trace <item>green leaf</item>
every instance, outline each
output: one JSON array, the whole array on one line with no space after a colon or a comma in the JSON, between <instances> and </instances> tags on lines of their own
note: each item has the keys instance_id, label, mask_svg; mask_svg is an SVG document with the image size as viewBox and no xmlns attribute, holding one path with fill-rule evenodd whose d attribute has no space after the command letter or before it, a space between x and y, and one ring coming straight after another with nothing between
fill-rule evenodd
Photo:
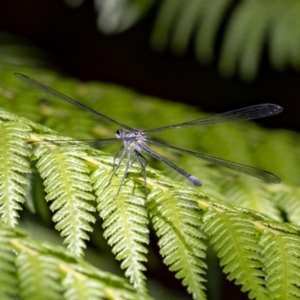
<instances>
[{"instance_id":1,"label":"green leaf","mask_svg":"<svg viewBox=\"0 0 300 300\"><path fill-rule=\"evenodd\" d=\"M84 161L82 161L82 157L87 156L85 152L75 147L58 147L50 142L47 144L45 143L37 147L34 152L35 156L38 160L36 165L39 172L44 181L47 201L52 201L50 208L55 213L52 220L57 223L55 228L60 231L62 236L66 237L64 242L68 245L69 250L77 256L83 255L84 241L89 239L86 231L92 231L92 227L88 223L94 223L96 219L92 214L96 209L89 202L94 200L94 196L91 192L93 190L89 176L90 171Z\"/></svg>"},{"instance_id":2,"label":"green leaf","mask_svg":"<svg viewBox=\"0 0 300 300\"><path fill-rule=\"evenodd\" d=\"M30 127L22 123L11 121L4 123L0 120L0 213L2 216L2 220L12 226L17 226L17 218L19 217L18 210L22 210L21 204L25 201L24 197L25 193L24 185L28 185L29 183L25 176L26 174L30 173L29 163L28 158L30 154L26 141L29 137Z\"/></svg>"},{"instance_id":3,"label":"green leaf","mask_svg":"<svg viewBox=\"0 0 300 300\"><path fill-rule=\"evenodd\" d=\"M256 77L259 71L259 66L264 47L267 45L270 53L270 61L274 68L281 70L289 66L299 71L300 65L299 43L300 37L300 21L299 17L300 7L299 0L279 0L275 1L265 0L243 0L239 1L225 0L165 0L160 2L158 13L154 24L154 28L151 38L151 44L157 50L165 50L168 46L177 54L182 54L189 49L189 44L195 44L195 53L200 62L210 63L218 50L216 43L218 37L221 41L220 46L219 71L225 76L233 76L237 71L241 78L247 81L252 80ZM222 25L226 29L222 31Z\"/></svg>"},{"instance_id":4,"label":"green leaf","mask_svg":"<svg viewBox=\"0 0 300 300\"><path fill-rule=\"evenodd\" d=\"M209 208L205 213L203 217L203 223L205 232L210 236L210 241L214 246L215 251L220 259L220 263L223 268L224 273L228 274L227 278L230 280L235 280L235 284L242 285L242 292L249 292L249 298L265 299L269 299L267 291L264 287L264 283L265 273L262 271L263 267L262 259L260 255L262 251L261 247L259 244L259 236L250 218L239 213L233 212L222 211L219 209Z\"/></svg>"},{"instance_id":5,"label":"green leaf","mask_svg":"<svg viewBox=\"0 0 300 300\"><path fill-rule=\"evenodd\" d=\"M30 299L35 300L41 299L50 300L63 299L61 295L62 290L58 282L60 275L54 260L35 251L27 248L25 251L25 249L18 254L16 258L16 264L17 268L20 292L21 299Z\"/></svg>"},{"instance_id":6,"label":"green leaf","mask_svg":"<svg viewBox=\"0 0 300 300\"><path fill-rule=\"evenodd\" d=\"M206 256L205 252L206 246L203 241L205 237L199 229L201 225L200 219L200 215L195 202L187 195L175 190L168 191L164 189L157 189L148 196L150 215L159 240L160 252L164 259L164 263L169 266L170 271L176 272L176 278L181 279L184 286L187 286L188 293L192 294L194 299L205 299L204 287L203 282L205 281L203 275L207 266L203 260Z\"/></svg>"},{"instance_id":7,"label":"green leaf","mask_svg":"<svg viewBox=\"0 0 300 300\"><path fill-rule=\"evenodd\" d=\"M269 291L269 295L271 299L300 299L300 288L299 290L300 275L298 271L297 271L300 265L300 243L299 236L291 234L287 234L273 230L274 231L265 230L260 241L260 244L263 250L263 262L265 266L265 271L267 276L266 285Z\"/></svg>"},{"instance_id":8,"label":"green leaf","mask_svg":"<svg viewBox=\"0 0 300 300\"><path fill-rule=\"evenodd\" d=\"M146 291L145 284L146 277L142 272L146 270L144 264L147 260L146 255L148 251L144 244L149 244L149 234L147 214L145 207L145 201L143 192L136 186L132 183L123 187L117 195L120 183L120 178L113 178L111 184L107 186L111 176L108 172L99 167L92 175L98 203L97 208L101 217L104 221L103 226L104 230L104 236L112 247L112 252L116 255L116 259L121 260L121 268L126 270L125 274L136 289L143 293ZM121 168L120 173L125 172Z\"/></svg>"},{"instance_id":9,"label":"green leaf","mask_svg":"<svg viewBox=\"0 0 300 300\"><path fill-rule=\"evenodd\" d=\"M2 280L0 286L1 299L15 299L17 295L21 299L84 299L88 300L111 299L126 299L131 300L138 299L142 299L128 283L123 279L119 277L95 268L82 260L77 260L64 249L60 247L38 241L31 238L23 231L12 228L0 221L0 238L1 244L0 251L2 255L0 257L1 276ZM149 299L148 296L143 299Z\"/></svg>"},{"instance_id":10,"label":"green leaf","mask_svg":"<svg viewBox=\"0 0 300 300\"><path fill-rule=\"evenodd\" d=\"M11 251L11 247L9 245L10 240L15 237L12 229L3 227L0 231L0 271L1 269L0 276L0 298L4 300L12 300L17 293L17 283L16 276L17 278L14 262L15 254ZM2 220L1 223L2 225Z\"/></svg>"}]
</instances>

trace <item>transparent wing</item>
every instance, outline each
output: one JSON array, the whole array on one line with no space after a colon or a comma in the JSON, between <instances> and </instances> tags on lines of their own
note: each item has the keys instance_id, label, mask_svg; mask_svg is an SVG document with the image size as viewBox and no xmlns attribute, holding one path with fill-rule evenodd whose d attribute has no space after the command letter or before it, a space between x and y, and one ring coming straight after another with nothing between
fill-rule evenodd
<instances>
[{"instance_id":1,"label":"transparent wing","mask_svg":"<svg viewBox=\"0 0 300 300\"><path fill-rule=\"evenodd\" d=\"M222 166L244 174L252 176L260 179L269 183L280 183L281 181L277 176L270 172L261 169L238 163L230 161L200 153L184 149L167 144L151 140L147 140L147 142L153 144L173 149L178 151L184 153L197 157L210 162L214 164Z\"/></svg>"},{"instance_id":2,"label":"transparent wing","mask_svg":"<svg viewBox=\"0 0 300 300\"><path fill-rule=\"evenodd\" d=\"M261 104L243 108L235 110L214 115L202 118L187 122L166 126L153 129L149 130L145 130L145 132L150 133L161 131L169 129L176 129L189 126L199 126L227 122L243 120L248 120L261 118L270 116L278 114L283 111L282 107L275 104L264 103L266 104Z\"/></svg>"},{"instance_id":3,"label":"transparent wing","mask_svg":"<svg viewBox=\"0 0 300 300\"><path fill-rule=\"evenodd\" d=\"M75 145L73 146L80 145L87 145L92 147L99 148L118 142L122 142L123 141L118 138L109 138L111 139L91 140L84 139L80 140L47 140L47 139L39 141L32 141L29 143L33 144L36 144L51 143L55 145L62 146L68 146Z\"/></svg>"},{"instance_id":4,"label":"transparent wing","mask_svg":"<svg viewBox=\"0 0 300 300\"><path fill-rule=\"evenodd\" d=\"M19 73L14 73L15 77L21 81L34 88L57 98L87 111L103 119L119 125L119 126L128 130L134 130L128 126L121 123L105 115L100 113L69 97L39 82L38 81L27 76Z\"/></svg>"}]
</instances>

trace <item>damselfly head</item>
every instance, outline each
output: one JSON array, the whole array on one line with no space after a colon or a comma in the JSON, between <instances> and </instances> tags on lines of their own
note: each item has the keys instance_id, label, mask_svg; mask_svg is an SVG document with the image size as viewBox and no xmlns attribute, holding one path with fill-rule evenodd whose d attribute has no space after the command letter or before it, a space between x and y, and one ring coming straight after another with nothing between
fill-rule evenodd
<instances>
[{"instance_id":1,"label":"damselfly head","mask_svg":"<svg viewBox=\"0 0 300 300\"><path fill-rule=\"evenodd\" d=\"M120 129L116 131L116 136L117 138L121 138L121 135L123 131L124 130Z\"/></svg>"}]
</instances>

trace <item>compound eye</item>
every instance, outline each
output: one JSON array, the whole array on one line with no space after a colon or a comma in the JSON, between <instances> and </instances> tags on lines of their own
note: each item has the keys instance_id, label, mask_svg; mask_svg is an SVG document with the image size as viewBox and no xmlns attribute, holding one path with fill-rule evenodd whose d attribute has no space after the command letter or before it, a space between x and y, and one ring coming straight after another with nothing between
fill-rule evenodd
<instances>
[{"instance_id":1,"label":"compound eye","mask_svg":"<svg viewBox=\"0 0 300 300\"><path fill-rule=\"evenodd\" d=\"M116 131L116 137L119 138L122 132L122 130L120 129Z\"/></svg>"}]
</instances>

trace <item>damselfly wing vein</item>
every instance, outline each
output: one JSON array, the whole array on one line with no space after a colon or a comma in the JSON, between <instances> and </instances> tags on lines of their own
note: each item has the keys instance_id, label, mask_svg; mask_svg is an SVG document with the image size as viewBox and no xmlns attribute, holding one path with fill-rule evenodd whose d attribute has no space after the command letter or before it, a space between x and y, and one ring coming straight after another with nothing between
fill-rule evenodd
<instances>
[{"instance_id":1,"label":"damselfly wing vein","mask_svg":"<svg viewBox=\"0 0 300 300\"><path fill-rule=\"evenodd\" d=\"M140 166L144 175L145 185L146 183L146 172L147 160L141 153L145 153L160 161L180 174L195 186L202 186L199 179L168 160L147 146L152 144L164 147L202 159L214 164L219 165L244 174L261 179L269 183L280 183L280 179L272 173L261 169L231 161L196 152L153 140L148 138L147 135L161 131L191 126L201 126L234 121L249 120L272 116L278 114L283 111L283 108L275 104L265 103L239 109L202 118L182 123L165 126L148 130L134 129L99 112L43 84L38 81L20 73L15 73L16 78L34 88L87 111L105 120L113 123L122 128L116 131L116 138L91 141L82 141L99 147L105 145L115 142L122 142L123 144L114 158L114 169L109 184L122 163L123 159L126 159L125 171L122 177L118 192L119 193L129 169L134 162L137 162ZM120 154L119 163L115 164L116 158ZM60 141L58 144L70 143L70 141Z\"/></svg>"}]
</instances>

